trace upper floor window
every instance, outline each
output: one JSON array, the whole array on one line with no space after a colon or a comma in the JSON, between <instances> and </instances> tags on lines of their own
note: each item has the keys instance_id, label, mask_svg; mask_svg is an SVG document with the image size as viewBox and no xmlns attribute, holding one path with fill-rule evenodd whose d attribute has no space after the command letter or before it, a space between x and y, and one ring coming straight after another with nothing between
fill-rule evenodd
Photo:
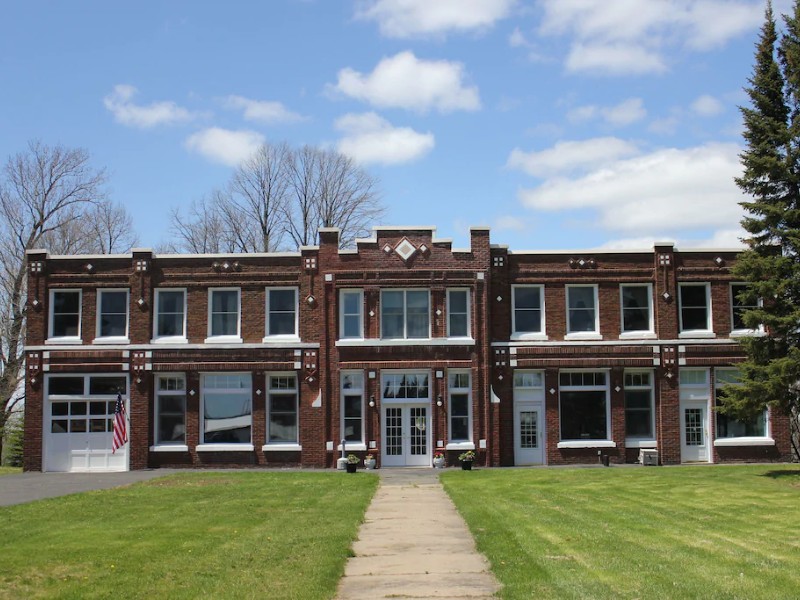
<instances>
[{"instance_id":1,"label":"upper floor window","mask_svg":"<svg viewBox=\"0 0 800 600\"><path fill-rule=\"evenodd\" d=\"M251 376L247 373L225 373L223 374L204 374L201 379L201 444L251 444L252 412Z\"/></svg>"},{"instance_id":2,"label":"upper floor window","mask_svg":"<svg viewBox=\"0 0 800 600\"><path fill-rule=\"evenodd\" d=\"M266 336L283 336L294 337L298 336L298 294L296 288L266 288Z\"/></svg>"},{"instance_id":3,"label":"upper floor window","mask_svg":"<svg viewBox=\"0 0 800 600\"><path fill-rule=\"evenodd\" d=\"M155 339L186 339L186 291L181 289L156 289L155 294L156 313L155 320Z\"/></svg>"},{"instance_id":4,"label":"upper floor window","mask_svg":"<svg viewBox=\"0 0 800 600\"><path fill-rule=\"evenodd\" d=\"M653 404L654 400L652 380L652 375L650 371L626 371L624 375L625 421L626 438L654 439L654 413Z\"/></svg>"},{"instance_id":5,"label":"upper floor window","mask_svg":"<svg viewBox=\"0 0 800 600\"><path fill-rule=\"evenodd\" d=\"M650 284L638 285L626 284L620 286L620 293L622 333L632 333L653 332L652 306L652 296Z\"/></svg>"},{"instance_id":6,"label":"upper floor window","mask_svg":"<svg viewBox=\"0 0 800 600\"><path fill-rule=\"evenodd\" d=\"M80 290L51 290L50 297L50 338L69 338L80 339L81 313L82 295Z\"/></svg>"},{"instance_id":7,"label":"upper floor window","mask_svg":"<svg viewBox=\"0 0 800 600\"><path fill-rule=\"evenodd\" d=\"M680 320L680 327L682 332L711 332L712 328L711 321L711 313L710 286L706 283L680 283L679 288Z\"/></svg>"},{"instance_id":8,"label":"upper floor window","mask_svg":"<svg viewBox=\"0 0 800 600\"><path fill-rule=\"evenodd\" d=\"M749 327L745 324L743 316L745 312L758 308L760 304L757 298L755 299L748 298L749 294L749 286L746 284L737 284L735 283L730 285L731 293L732 321L732 330L741 332L754 331L754 329Z\"/></svg>"},{"instance_id":9,"label":"upper floor window","mask_svg":"<svg viewBox=\"0 0 800 600\"><path fill-rule=\"evenodd\" d=\"M448 328L447 333L448 337L470 337L470 315L469 290L463 289L449 289L447 292L447 312L448 316L447 325Z\"/></svg>"},{"instance_id":10,"label":"upper floor window","mask_svg":"<svg viewBox=\"0 0 800 600\"><path fill-rule=\"evenodd\" d=\"M532 334L544 334L544 315L543 286L537 285L517 285L512 287L512 302L513 306L512 317L512 333L517 335Z\"/></svg>"},{"instance_id":11,"label":"upper floor window","mask_svg":"<svg viewBox=\"0 0 800 600\"><path fill-rule=\"evenodd\" d=\"M566 285L567 305L567 334L598 333L599 327L597 305L597 285Z\"/></svg>"},{"instance_id":12,"label":"upper floor window","mask_svg":"<svg viewBox=\"0 0 800 600\"><path fill-rule=\"evenodd\" d=\"M449 419L449 440L455 442L471 440L471 426L470 422L471 410L471 396L470 373L466 371L450 371L448 375Z\"/></svg>"},{"instance_id":13,"label":"upper floor window","mask_svg":"<svg viewBox=\"0 0 800 600\"><path fill-rule=\"evenodd\" d=\"M267 436L267 443L289 443L294 444L298 443L298 400L297 377L293 372L268 375Z\"/></svg>"},{"instance_id":14,"label":"upper floor window","mask_svg":"<svg viewBox=\"0 0 800 600\"><path fill-rule=\"evenodd\" d=\"M381 294L381 337L385 339L423 339L430 338L430 296L428 290L383 290Z\"/></svg>"},{"instance_id":15,"label":"upper floor window","mask_svg":"<svg viewBox=\"0 0 800 600\"><path fill-rule=\"evenodd\" d=\"M128 290L97 290L97 338L128 338Z\"/></svg>"},{"instance_id":16,"label":"upper floor window","mask_svg":"<svg viewBox=\"0 0 800 600\"><path fill-rule=\"evenodd\" d=\"M739 420L720 412L716 412L716 438L767 437L767 411L766 409L754 417L743 420ZM740 385L740 374L737 368L715 369L715 406L720 406L722 391L726 386L733 386Z\"/></svg>"},{"instance_id":17,"label":"upper floor window","mask_svg":"<svg viewBox=\"0 0 800 600\"><path fill-rule=\"evenodd\" d=\"M359 339L363 338L363 318L362 314L363 300L363 291L359 289L342 289L340 293L340 339Z\"/></svg>"},{"instance_id":18,"label":"upper floor window","mask_svg":"<svg viewBox=\"0 0 800 600\"><path fill-rule=\"evenodd\" d=\"M343 439L347 442L358 443L364 443L364 421L363 414L364 384L363 372L359 371L341 373L341 399Z\"/></svg>"},{"instance_id":19,"label":"upper floor window","mask_svg":"<svg viewBox=\"0 0 800 600\"><path fill-rule=\"evenodd\" d=\"M156 379L155 408L155 445L185 445L186 441L185 427L186 397L185 380L182 375L158 375Z\"/></svg>"},{"instance_id":20,"label":"upper floor window","mask_svg":"<svg viewBox=\"0 0 800 600\"><path fill-rule=\"evenodd\" d=\"M609 429L610 413L608 397L609 393L607 372L602 371L562 371L559 376L560 388L560 418L561 440L582 441L610 439Z\"/></svg>"},{"instance_id":21,"label":"upper floor window","mask_svg":"<svg viewBox=\"0 0 800 600\"><path fill-rule=\"evenodd\" d=\"M208 333L209 338L238 338L240 334L240 289L226 288L224 289L209 289L209 298Z\"/></svg>"}]
</instances>

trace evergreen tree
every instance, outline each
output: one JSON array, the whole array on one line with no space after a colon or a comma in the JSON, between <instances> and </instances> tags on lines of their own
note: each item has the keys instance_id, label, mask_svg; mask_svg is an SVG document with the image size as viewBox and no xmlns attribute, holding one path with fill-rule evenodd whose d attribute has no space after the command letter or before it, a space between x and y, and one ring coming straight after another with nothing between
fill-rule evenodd
<instances>
[{"instance_id":1,"label":"evergreen tree","mask_svg":"<svg viewBox=\"0 0 800 600\"><path fill-rule=\"evenodd\" d=\"M748 359L740 365L741 385L725 388L723 411L741 419L754 417L768 406L793 416L792 422L796 424L800 400L800 247L800 0L796 0L792 16L784 16L786 26L778 48L779 63L775 56L778 39L771 3L767 4L765 20L756 49L754 72L746 89L752 105L743 109L745 148L741 155L743 174L735 182L752 199L741 203L746 213L741 224L749 236L744 240L748 247L739 257L734 274L751 285L739 298L744 304L753 306L760 302L760 307L746 312L743 317L746 326L764 333L740 340Z\"/></svg>"}]
</instances>

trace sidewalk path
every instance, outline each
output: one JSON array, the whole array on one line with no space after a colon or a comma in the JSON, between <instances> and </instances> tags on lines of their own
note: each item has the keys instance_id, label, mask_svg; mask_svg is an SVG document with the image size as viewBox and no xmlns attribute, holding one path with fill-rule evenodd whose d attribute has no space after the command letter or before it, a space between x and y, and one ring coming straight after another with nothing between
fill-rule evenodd
<instances>
[{"instance_id":1,"label":"sidewalk path","mask_svg":"<svg viewBox=\"0 0 800 600\"><path fill-rule=\"evenodd\" d=\"M476 551L474 542L465 523L438 481L439 471L432 469L380 469L381 483L367 511L354 546L354 556L348 560L337 594L339 600L371 600L379 598L450 598L485 599L492 598L499 587L485 558Z\"/></svg>"}]
</instances>

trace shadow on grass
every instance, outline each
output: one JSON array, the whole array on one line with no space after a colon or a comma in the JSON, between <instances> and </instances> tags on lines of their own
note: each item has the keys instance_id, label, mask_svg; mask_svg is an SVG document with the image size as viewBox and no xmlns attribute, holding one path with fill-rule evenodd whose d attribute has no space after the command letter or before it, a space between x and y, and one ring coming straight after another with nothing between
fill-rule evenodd
<instances>
[{"instance_id":1,"label":"shadow on grass","mask_svg":"<svg viewBox=\"0 0 800 600\"><path fill-rule=\"evenodd\" d=\"M791 470L779 470L767 471L760 476L776 479L787 477L800 477L800 469L793 469Z\"/></svg>"}]
</instances>

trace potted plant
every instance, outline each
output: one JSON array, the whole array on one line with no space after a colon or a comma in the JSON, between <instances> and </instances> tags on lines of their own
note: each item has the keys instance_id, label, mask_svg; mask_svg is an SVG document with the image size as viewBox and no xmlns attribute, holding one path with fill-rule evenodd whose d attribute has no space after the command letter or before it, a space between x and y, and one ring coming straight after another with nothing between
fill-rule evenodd
<instances>
[{"instance_id":1,"label":"potted plant","mask_svg":"<svg viewBox=\"0 0 800 600\"><path fill-rule=\"evenodd\" d=\"M459 459L461 463L462 470L471 470L473 461L474 461L476 456L474 451L469 450L459 455Z\"/></svg>"},{"instance_id":2,"label":"potted plant","mask_svg":"<svg viewBox=\"0 0 800 600\"><path fill-rule=\"evenodd\" d=\"M377 460L373 454L368 454L364 460L364 462L366 469L371 470L375 469Z\"/></svg>"},{"instance_id":3,"label":"potted plant","mask_svg":"<svg viewBox=\"0 0 800 600\"><path fill-rule=\"evenodd\" d=\"M433 464L435 468L443 468L445 465L445 455L441 452L435 452L433 459Z\"/></svg>"},{"instance_id":4,"label":"potted plant","mask_svg":"<svg viewBox=\"0 0 800 600\"><path fill-rule=\"evenodd\" d=\"M357 456L353 454L349 454L347 457L346 471L349 473L356 473L357 471L358 464L361 460Z\"/></svg>"}]
</instances>

